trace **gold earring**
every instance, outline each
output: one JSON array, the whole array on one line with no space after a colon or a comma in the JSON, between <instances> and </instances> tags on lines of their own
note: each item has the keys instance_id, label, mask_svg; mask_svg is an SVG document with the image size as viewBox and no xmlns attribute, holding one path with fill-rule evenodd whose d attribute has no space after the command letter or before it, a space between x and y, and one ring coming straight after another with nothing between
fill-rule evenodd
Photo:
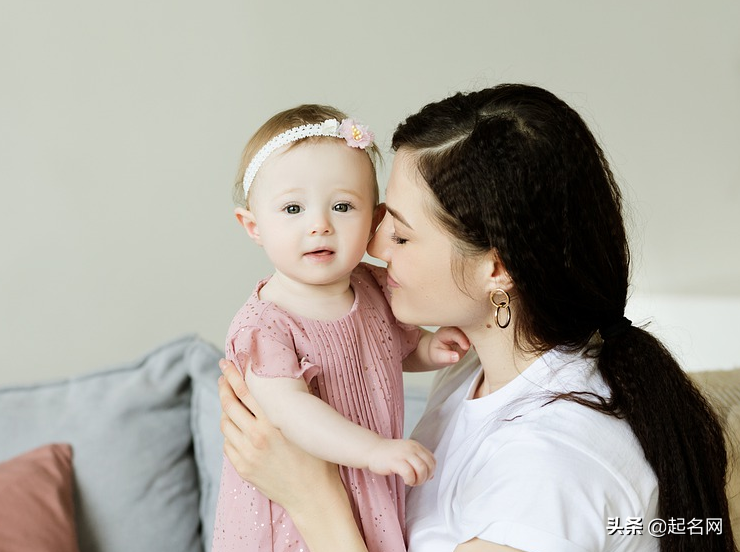
<instances>
[{"instance_id":1,"label":"gold earring","mask_svg":"<svg viewBox=\"0 0 740 552\"><path fill-rule=\"evenodd\" d=\"M492 305L496 308L494 317L497 326L502 329L506 328L509 324L511 320L511 312L509 304L511 299L509 294L504 290L499 288L491 292L489 298ZM502 309L505 309L506 318L503 324L500 319ZM496 296L503 296L503 299L499 301L496 300Z\"/></svg>"}]
</instances>

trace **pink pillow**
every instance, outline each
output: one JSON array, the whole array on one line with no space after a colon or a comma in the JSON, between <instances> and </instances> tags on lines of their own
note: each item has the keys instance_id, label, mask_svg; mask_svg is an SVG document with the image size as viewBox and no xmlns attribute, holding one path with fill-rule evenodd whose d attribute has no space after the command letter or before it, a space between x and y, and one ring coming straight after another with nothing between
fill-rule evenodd
<instances>
[{"instance_id":1,"label":"pink pillow","mask_svg":"<svg viewBox=\"0 0 740 552\"><path fill-rule=\"evenodd\" d=\"M74 514L73 490L72 449L69 444L50 444L25 453L0 464L0 548L0 552L34 551L39 552L78 552L78 547Z\"/></svg>"}]
</instances>

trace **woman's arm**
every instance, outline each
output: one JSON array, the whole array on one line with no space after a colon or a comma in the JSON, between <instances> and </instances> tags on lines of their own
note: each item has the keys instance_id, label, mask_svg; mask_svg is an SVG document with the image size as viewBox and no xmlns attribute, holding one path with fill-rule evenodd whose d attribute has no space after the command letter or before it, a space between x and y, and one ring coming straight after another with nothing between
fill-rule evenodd
<instances>
[{"instance_id":1,"label":"woman's arm","mask_svg":"<svg viewBox=\"0 0 740 552\"><path fill-rule=\"evenodd\" d=\"M245 368L245 379L250 392L271 423L281 430L285 437L312 455L334 463L361 469L368 469L381 475L399 474L407 485L418 485L429 479L433 474L435 463L432 453L415 441L410 440L385 438L370 430L350 421L326 403L309 392L303 378L273 377L262 377L253 373L248 364Z\"/></svg>"},{"instance_id":2,"label":"woman's arm","mask_svg":"<svg viewBox=\"0 0 740 552\"><path fill-rule=\"evenodd\" d=\"M509 547L474 538L457 546L454 552L523 552L523 551Z\"/></svg>"},{"instance_id":3,"label":"woman's arm","mask_svg":"<svg viewBox=\"0 0 740 552\"><path fill-rule=\"evenodd\" d=\"M287 511L312 552L368 552L353 517L348 497L340 479L336 466L310 455L286 439L278 429L271 425L249 391L243 379L232 363L222 360L220 365L224 375L219 381L219 395L222 408L221 429L224 436L224 451L240 476L249 481L271 500L281 505ZM476 539L456 546L455 552L520 552L516 549Z\"/></svg>"},{"instance_id":4,"label":"woman's arm","mask_svg":"<svg viewBox=\"0 0 740 552\"><path fill-rule=\"evenodd\" d=\"M219 393L222 409L221 429L224 435L224 451L239 475L254 485L267 497L285 508L312 552L332 552L339 550L350 552L368 552L353 517L348 498L335 466L310 455L284 438L281 432L269 423L256 401L252 398L244 381L232 363L222 360L220 364L224 375L219 381Z\"/></svg>"}]
</instances>

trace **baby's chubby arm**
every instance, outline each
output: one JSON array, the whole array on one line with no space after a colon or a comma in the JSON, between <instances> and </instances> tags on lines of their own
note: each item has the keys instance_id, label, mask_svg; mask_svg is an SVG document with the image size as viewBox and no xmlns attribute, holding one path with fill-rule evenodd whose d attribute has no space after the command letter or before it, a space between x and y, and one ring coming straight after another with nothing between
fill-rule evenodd
<instances>
[{"instance_id":1,"label":"baby's chubby arm","mask_svg":"<svg viewBox=\"0 0 740 552\"><path fill-rule=\"evenodd\" d=\"M380 475L395 473L401 476L407 485L419 485L431 478L435 467L433 454L416 441L400 439L387 439L348 420L326 403L310 393L303 378L273 377L262 377L254 374L248 366L245 372L245 379L250 391L273 425L279 428L288 439L315 456L334 463L362 469L368 469Z\"/></svg>"},{"instance_id":2,"label":"baby's chubby arm","mask_svg":"<svg viewBox=\"0 0 740 552\"><path fill-rule=\"evenodd\" d=\"M470 342L466 335L458 327L441 327L434 333L422 329L422 334L416 349L403 360L403 369L407 372L417 372L435 370L458 362L470 348Z\"/></svg>"}]
</instances>

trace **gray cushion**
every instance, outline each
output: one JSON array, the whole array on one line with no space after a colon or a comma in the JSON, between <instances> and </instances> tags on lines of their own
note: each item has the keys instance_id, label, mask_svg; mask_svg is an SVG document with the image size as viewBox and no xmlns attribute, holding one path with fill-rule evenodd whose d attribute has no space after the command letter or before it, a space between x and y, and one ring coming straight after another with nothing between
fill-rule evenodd
<instances>
[{"instance_id":1,"label":"gray cushion","mask_svg":"<svg viewBox=\"0 0 740 552\"><path fill-rule=\"evenodd\" d=\"M218 396L217 380L220 373L216 362L222 355L210 346L193 346L190 350L190 363L192 383L191 411L191 428L193 435L194 449L201 491L200 504L200 515L202 522L202 540L204 550L210 551L223 461L223 438L219 427L221 412Z\"/></svg>"},{"instance_id":2,"label":"gray cushion","mask_svg":"<svg viewBox=\"0 0 740 552\"><path fill-rule=\"evenodd\" d=\"M221 354L210 345L191 335L161 346L138 361L108 370L49 384L0 389L0 461L49 442L67 442L73 446L79 540L81 552L140 552L169 550L187 552L209 549L221 459L216 382L219 372L216 362ZM198 488L201 479L207 491L202 498Z\"/></svg>"}]
</instances>

